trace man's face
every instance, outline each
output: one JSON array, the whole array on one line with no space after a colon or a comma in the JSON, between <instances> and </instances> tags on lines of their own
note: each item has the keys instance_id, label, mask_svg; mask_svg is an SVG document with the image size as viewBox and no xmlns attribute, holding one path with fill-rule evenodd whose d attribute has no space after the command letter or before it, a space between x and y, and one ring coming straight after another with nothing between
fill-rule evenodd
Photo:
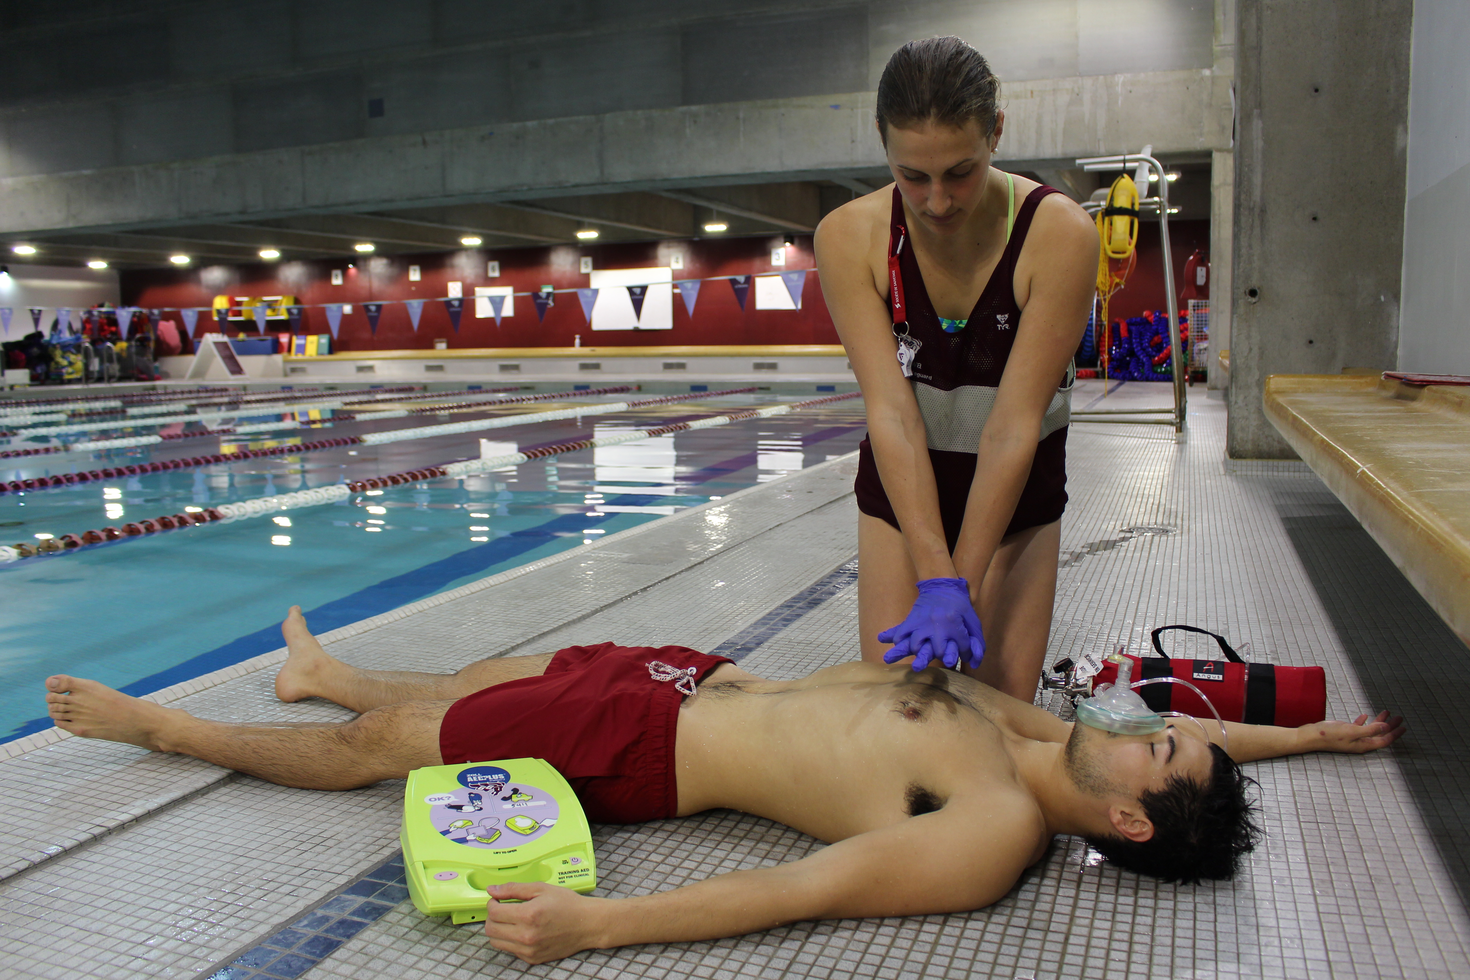
<instances>
[{"instance_id":1,"label":"man's face","mask_svg":"<svg viewBox=\"0 0 1470 980\"><path fill-rule=\"evenodd\" d=\"M1097 797L1119 796L1135 801L1146 791L1161 792L1170 776L1182 776L1205 786L1212 777L1213 756L1201 732L1190 722L1182 726L1169 725L1160 732L1149 735L1118 735L1080 723L1075 723L1064 754L1068 772L1081 790Z\"/></svg>"}]
</instances>

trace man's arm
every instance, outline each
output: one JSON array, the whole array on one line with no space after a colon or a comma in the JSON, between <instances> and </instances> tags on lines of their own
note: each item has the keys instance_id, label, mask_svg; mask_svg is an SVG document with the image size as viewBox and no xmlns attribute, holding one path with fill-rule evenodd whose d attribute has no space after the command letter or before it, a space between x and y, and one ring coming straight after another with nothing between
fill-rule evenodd
<instances>
[{"instance_id":1,"label":"man's arm","mask_svg":"<svg viewBox=\"0 0 1470 980\"><path fill-rule=\"evenodd\" d=\"M546 962L584 950L646 943L706 940L754 932L801 920L896 916L969 910L995 903L1014 886L1045 834L1044 822L1029 800L1017 797L1014 815L996 816L1004 802L986 807L984 814L954 806L835 843L802 860L766 868L724 874L687 886L645 896L620 899L590 898L550 884L515 884L491 887L486 930L493 946L532 964Z\"/></svg>"},{"instance_id":2,"label":"man's arm","mask_svg":"<svg viewBox=\"0 0 1470 980\"><path fill-rule=\"evenodd\" d=\"M1367 714L1360 715L1354 722L1325 721L1294 728L1226 722L1225 727L1229 737L1228 754L1238 763L1312 752L1336 752L1362 754L1386 747L1402 736L1406 729L1402 717L1389 717L1388 711L1382 711L1370 721ZM1201 719L1205 729L1216 744L1222 744L1218 727L1212 719Z\"/></svg>"}]
</instances>

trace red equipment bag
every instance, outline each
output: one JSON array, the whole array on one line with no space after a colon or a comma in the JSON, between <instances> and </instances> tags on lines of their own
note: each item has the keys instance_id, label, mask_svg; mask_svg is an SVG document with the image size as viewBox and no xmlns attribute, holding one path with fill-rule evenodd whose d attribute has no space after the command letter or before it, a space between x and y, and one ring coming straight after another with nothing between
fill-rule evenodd
<instances>
[{"instance_id":1,"label":"red equipment bag","mask_svg":"<svg viewBox=\"0 0 1470 980\"><path fill-rule=\"evenodd\" d=\"M1152 630L1152 644L1162 659L1134 657L1133 681L1170 676L1189 682L1206 694L1224 721L1295 727L1325 720L1326 697L1325 670L1321 667L1296 667L1246 663L1222 636L1200 628L1172 624ZM1175 711L1201 718L1213 718L1211 711L1192 690L1180 684L1153 684L1136 689L1153 711ZM1163 649L1159 635L1168 630L1182 630L1214 637L1224 655L1225 660L1198 660L1170 659ZM1116 681L1117 666L1108 662L1094 678L1094 686Z\"/></svg>"}]
</instances>

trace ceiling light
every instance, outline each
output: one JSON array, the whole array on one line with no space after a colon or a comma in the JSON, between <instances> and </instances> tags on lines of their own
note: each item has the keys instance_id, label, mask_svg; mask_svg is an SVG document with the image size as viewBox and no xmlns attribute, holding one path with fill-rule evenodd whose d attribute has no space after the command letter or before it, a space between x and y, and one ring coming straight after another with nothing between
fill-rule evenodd
<instances>
[{"instance_id":1,"label":"ceiling light","mask_svg":"<svg viewBox=\"0 0 1470 980\"><path fill-rule=\"evenodd\" d=\"M1172 214L1176 214L1180 212L1180 208L1176 206L1167 209L1167 213Z\"/></svg>"},{"instance_id":2,"label":"ceiling light","mask_svg":"<svg viewBox=\"0 0 1470 980\"><path fill-rule=\"evenodd\" d=\"M728 225L726 222L717 220L708 222L703 225L703 230L708 233L716 233L728 231Z\"/></svg>"},{"instance_id":3,"label":"ceiling light","mask_svg":"<svg viewBox=\"0 0 1470 980\"><path fill-rule=\"evenodd\" d=\"M375 244L368 242L354 244L354 248L357 252L364 253L370 253L375 251Z\"/></svg>"},{"instance_id":4,"label":"ceiling light","mask_svg":"<svg viewBox=\"0 0 1470 980\"><path fill-rule=\"evenodd\" d=\"M87 266L92 269L96 270L100 270L108 268L108 263L103 260L96 259L88 261Z\"/></svg>"},{"instance_id":5,"label":"ceiling light","mask_svg":"<svg viewBox=\"0 0 1470 980\"><path fill-rule=\"evenodd\" d=\"M591 228L584 228L576 231L576 237L581 240L591 240L596 239L600 236L598 230Z\"/></svg>"},{"instance_id":6,"label":"ceiling light","mask_svg":"<svg viewBox=\"0 0 1470 980\"><path fill-rule=\"evenodd\" d=\"M278 249L272 248L264 248L259 251L260 258L266 260L274 260L279 258L281 253Z\"/></svg>"},{"instance_id":7,"label":"ceiling light","mask_svg":"<svg viewBox=\"0 0 1470 980\"><path fill-rule=\"evenodd\" d=\"M190 261L190 256L181 254L170 255L169 261L176 265L187 265Z\"/></svg>"},{"instance_id":8,"label":"ceiling light","mask_svg":"<svg viewBox=\"0 0 1470 980\"><path fill-rule=\"evenodd\" d=\"M33 246L26 244L18 244L13 246L12 250L15 254L22 255L34 255L38 250Z\"/></svg>"},{"instance_id":9,"label":"ceiling light","mask_svg":"<svg viewBox=\"0 0 1470 980\"><path fill-rule=\"evenodd\" d=\"M1170 172L1166 174L1166 179L1171 182L1177 181L1180 177L1180 173L1176 172Z\"/></svg>"},{"instance_id":10,"label":"ceiling light","mask_svg":"<svg viewBox=\"0 0 1470 980\"><path fill-rule=\"evenodd\" d=\"M478 246L482 244L482 237L472 235L468 235L461 238L460 242L463 246L470 247Z\"/></svg>"}]
</instances>

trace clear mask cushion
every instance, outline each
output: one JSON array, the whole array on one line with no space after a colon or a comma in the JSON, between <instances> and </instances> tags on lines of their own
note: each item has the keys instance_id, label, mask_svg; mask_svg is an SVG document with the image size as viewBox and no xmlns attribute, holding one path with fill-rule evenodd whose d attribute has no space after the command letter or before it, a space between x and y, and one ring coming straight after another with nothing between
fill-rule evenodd
<instances>
[{"instance_id":1,"label":"clear mask cushion","mask_svg":"<svg viewBox=\"0 0 1470 980\"><path fill-rule=\"evenodd\" d=\"M1221 734L1221 745L1228 753L1228 734L1221 717L1207 696L1194 685L1180 678L1170 677L1151 678L1129 683L1127 673L1122 673L1120 678L1126 687L1115 684L1100 686L1096 695L1078 702L1076 709L1076 720L1092 727L1118 734L1133 735L1157 733L1167 726L1166 717L1187 718L1199 726L1206 742L1210 741L1208 731L1199 719L1176 711L1156 712L1149 708L1135 689L1152 684L1173 683L1187 687L1200 697L1213 714Z\"/></svg>"}]
</instances>

